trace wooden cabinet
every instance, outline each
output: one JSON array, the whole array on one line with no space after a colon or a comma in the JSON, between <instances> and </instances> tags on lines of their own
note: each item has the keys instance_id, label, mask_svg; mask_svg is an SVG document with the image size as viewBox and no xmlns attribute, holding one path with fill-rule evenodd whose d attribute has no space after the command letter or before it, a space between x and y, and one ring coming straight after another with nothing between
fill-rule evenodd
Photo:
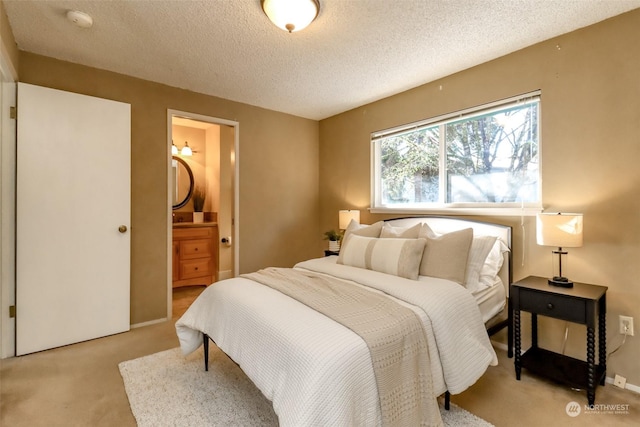
<instances>
[{"instance_id":1,"label":"wooden cabinet","mask_svg":"<svg viewBox=\"0 0 640 427\"><path fill-rule=\"evenodd\" d=\"M218 229L216 224L204 224L173 227L173 287L196 285L209 285L217 280L218 260Z\"/></svg>"}]
</instances>

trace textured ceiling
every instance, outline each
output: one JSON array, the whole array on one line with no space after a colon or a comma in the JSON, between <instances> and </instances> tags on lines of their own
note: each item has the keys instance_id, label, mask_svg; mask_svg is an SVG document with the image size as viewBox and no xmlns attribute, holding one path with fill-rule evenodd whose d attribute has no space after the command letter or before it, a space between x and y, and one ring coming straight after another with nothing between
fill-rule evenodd
<instances>
[{"instance_id":1,"label":"textured ceiling","mask_svg":"<svg viewBox=\"0 0 640 427\"><path fill-rule=\"evenodd\" d=\"M639 0L320 0L321 10L317 19L306 30L289 34L272 25L260 8L260 0L159 1L121 0L84 1L58 1L2 0L19 49L35 53L312 119L322 119L437 79L542 41L640 7ZM80 10L92 15L94 23L90 30L77 27L64 18L67 10Z\"/></svg>"}]
</instances>

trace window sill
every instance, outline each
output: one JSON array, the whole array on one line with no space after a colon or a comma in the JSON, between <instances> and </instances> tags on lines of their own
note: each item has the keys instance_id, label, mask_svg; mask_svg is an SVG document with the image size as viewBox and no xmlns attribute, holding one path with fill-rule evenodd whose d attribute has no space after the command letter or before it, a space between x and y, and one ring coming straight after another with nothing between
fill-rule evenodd
<instances>
[{"instance_id":1,"label":"window sill","mask_svg":"<svg viewBox=\"0 0 640 427\"><path fill-rule=\"evenodd\" d=\"M514 216L518 217L523 216L534 216L543 211L543 207L505 208L492 208L488 207L480 208L468 208L464 207L456 208L452 207L448 208L411 208L389 207L378 207L376 208L369 208L369 213L380 214L397 214L420 215L439 215L454 216L458 215L473 216Z\"/></svg>"}]
</instances>

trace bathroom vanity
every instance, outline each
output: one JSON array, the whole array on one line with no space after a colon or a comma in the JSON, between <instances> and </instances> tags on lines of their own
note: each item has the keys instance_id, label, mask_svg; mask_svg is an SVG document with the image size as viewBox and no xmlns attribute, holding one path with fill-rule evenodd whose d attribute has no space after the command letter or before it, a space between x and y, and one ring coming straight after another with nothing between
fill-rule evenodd
<instances>
[{"instance_id":1,"label":"bathroom vanity","mask_svg":"<svg viewBox=\"0 0 640 427\"><path fill-rule=\"evenodd\" d=\"M173 288L194 285L209 285L217 281L218 261L218 227L216 222L203 223L177 223L173 225L173 274L172 278Z\"/></svg>"}]
</instances>

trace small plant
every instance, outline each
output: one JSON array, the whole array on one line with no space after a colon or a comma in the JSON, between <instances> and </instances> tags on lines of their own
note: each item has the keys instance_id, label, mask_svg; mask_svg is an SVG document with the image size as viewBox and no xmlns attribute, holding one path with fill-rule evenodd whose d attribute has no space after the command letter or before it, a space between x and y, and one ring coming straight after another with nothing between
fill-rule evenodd
<instances>
[{"instance_id":1,"label":"small plant","mask_svg":"<svg viewBox=\"0 0 640 427\"><path fill-rule=\"evenodd\" d=\"M331 241L340 241L342 237L342 235L334 230L330 230L324 233L326 238L324 239Z\"/></svg>"},{"instance_id":2,"label":"small plant","mask_svg":"<svg viewBox=\"0 0 640 427\"><path fill-rule=\"evenodd\" d=\"M200 187L196 187L194 190L192 197L193 203L194 212L203 212L204 205L206 197L206 195L205 190Z\"/></svg>"}]
</instances>

